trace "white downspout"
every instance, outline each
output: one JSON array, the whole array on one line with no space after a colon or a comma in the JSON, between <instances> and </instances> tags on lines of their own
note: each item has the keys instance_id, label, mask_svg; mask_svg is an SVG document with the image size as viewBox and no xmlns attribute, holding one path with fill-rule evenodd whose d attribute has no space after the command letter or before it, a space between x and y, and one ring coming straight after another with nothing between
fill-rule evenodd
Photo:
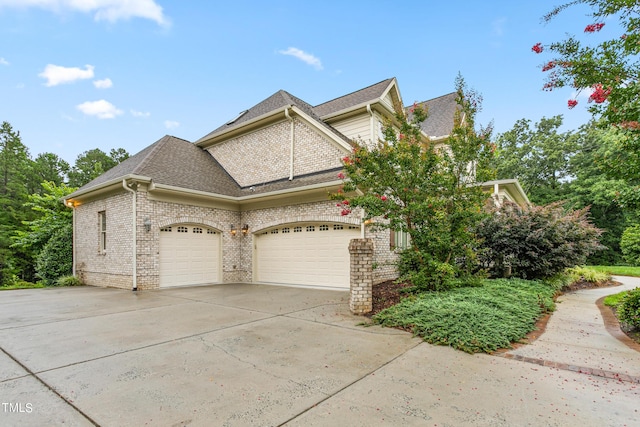
<instances>
[{"instance_id":1,"label":"white downspout","mask_svg":"<svg viewBox=\"0 0 640 427\"><path fill-rule=\"evenodd\" d=\"M127 179L123 179L122 184L123 188L128 191L132 193L133 201L132 207L133 221L132 220L133 230L132 234L133 238L133 251L132 263L133 281L133 286L132 290L137 292L137 206L137 192L129 187L128 186L126 180Z\"/></svg>"},{"instance_id":2,"label":"white downspout","mask_svg":"<svg viewBox=\"0 0 640 427\"><path fill-rule=\"evenodd\" d=\"M370 133L371 147L375 146L376 141L374 137L374 115L371 108L371 104L367 104L366 109L370 116Z\"/></svg>"},{"instance_id":3,"label":"white downspout","mask_svg":"<svg viewBox=\"0 0 640 427\"><path fill-rule=\"evenodd\" d=\"M293 119L289 114L289 107L286 107L284 111L286 118L290 120L290 162L289 181L293 181L294 171L294 123Z\"/></svg>"}]
</instances>

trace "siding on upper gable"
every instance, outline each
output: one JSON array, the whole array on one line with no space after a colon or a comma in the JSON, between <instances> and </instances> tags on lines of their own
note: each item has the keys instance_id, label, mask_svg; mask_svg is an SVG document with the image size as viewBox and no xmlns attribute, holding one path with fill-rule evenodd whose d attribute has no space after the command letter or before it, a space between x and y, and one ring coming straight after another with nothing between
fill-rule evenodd
<instances>
[{"instance_id":1,"label":"siding on upper gable","mask_svg":"<svg viewBox=\"0 0 640 427\"><path fill-rule=\"evenodd\" d=\"M291 121L285 120L248 134L211 146L207 149L211 154L237 182L241 187L245 187L288 178L290 174L290 153ZM294 176L317 172L341 166L340 160L346 152L306 123L298 118L294 118Z\"/></svg>"},{"instance_id":2,"label":"siding on upper gable","mask_svg":"<svg viewBox=\"0 0 640 427\"><path fill-rule=\"evenodd\" d=\"M394 111L393 99L391 95L392 91L390 91L382 98L381 103L385 106L391 111Z\"/></svg>"},{"instance_id":3,"label":"siding on upper gable","mask_svg":"<svg viewBox=\"0 0 640 427\"><path fill-rule=\"evenodd\" d=\"M370 116L368 113L331 123L332 126L347 137L353 140L362 141L371 141L371 125Z\"/></svg>"}]
</instances>

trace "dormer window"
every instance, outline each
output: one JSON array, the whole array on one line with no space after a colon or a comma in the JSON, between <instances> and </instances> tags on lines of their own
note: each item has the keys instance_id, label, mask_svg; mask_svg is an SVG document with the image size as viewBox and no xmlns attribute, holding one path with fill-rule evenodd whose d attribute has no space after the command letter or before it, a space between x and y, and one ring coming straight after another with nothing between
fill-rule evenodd
<instances>
[{"instance_id":1,"label":"dormer window","mask_svg":"<svg viewBox=\"0 0 640 427\"><path fill-rule=\"evenodd\" d=\"M249 111L247 110L245 110L241 112L235 117L231 120L226 123L226 125L230 125L234 123L239 119L245 114Z\"/></svg>"}]
</instances>

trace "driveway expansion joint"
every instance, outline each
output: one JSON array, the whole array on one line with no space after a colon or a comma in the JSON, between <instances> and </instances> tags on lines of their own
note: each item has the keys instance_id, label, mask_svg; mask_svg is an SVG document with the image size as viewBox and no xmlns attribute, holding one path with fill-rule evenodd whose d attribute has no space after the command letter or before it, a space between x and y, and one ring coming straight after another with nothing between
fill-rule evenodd
<instances>
[{"instance_id":1,"label":"driveway expansion joint","mask_svg":"<svg viewBox=\"0 0 640 427\"><path fill-rule=\"evenodd\" d=\"M32 377L55 395L57 396L74 410L82 416L88 421L96 427L100 427L100 425L78 407L71 401L66 398L50 385L11 354L7 352L4 348L0 347L0 351L12 360L29 374L18 378Z\"/></svg>"},{"instance_id":2,"label":"driveway expansion joint","mask_svg":"<svg viewBox=\"0 0 640 427\"><path fill-rule=\"evenodd\" d=\"M600 369L573 365L565 363L552 361L513 354L507 352L503 353L493 353L492 356L501 357L508 359L515 360L568 371L594 376L617 380L625 382L640 384L640 376L636 376Z\"/></svg>"}]
</instances>

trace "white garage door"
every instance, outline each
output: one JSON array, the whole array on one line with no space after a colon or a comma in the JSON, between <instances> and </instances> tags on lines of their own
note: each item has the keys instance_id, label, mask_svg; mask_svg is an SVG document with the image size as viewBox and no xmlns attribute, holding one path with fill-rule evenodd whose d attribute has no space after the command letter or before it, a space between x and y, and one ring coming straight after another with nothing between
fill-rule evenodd
<instances>
[{"instance_id":1,"label":"white garage door","mask_svg":"<svg viewBox=\"0 0 640 427\"><path fill-rule=\"evenodd\" d=\"M349 288L350 276L350 257L348 246L351 239L360 238L360 227L341 224L317 224L295 224L277 227L255 236L256 281L272 283L321 286L341 288Z\"/></svg>"},{"instance_id":2,"label":"white garage door","mask_svg":"<svg viewBox=\"0 0 640 427\"><path fill-rule=\"evenodd\" d=\"M185 224L162 228L160 232L160 244L159 265L160 287L175 286L184 286L219 282L221 266L220 234L214 230L201 226Z\"/></svg>"}]
</instances>

